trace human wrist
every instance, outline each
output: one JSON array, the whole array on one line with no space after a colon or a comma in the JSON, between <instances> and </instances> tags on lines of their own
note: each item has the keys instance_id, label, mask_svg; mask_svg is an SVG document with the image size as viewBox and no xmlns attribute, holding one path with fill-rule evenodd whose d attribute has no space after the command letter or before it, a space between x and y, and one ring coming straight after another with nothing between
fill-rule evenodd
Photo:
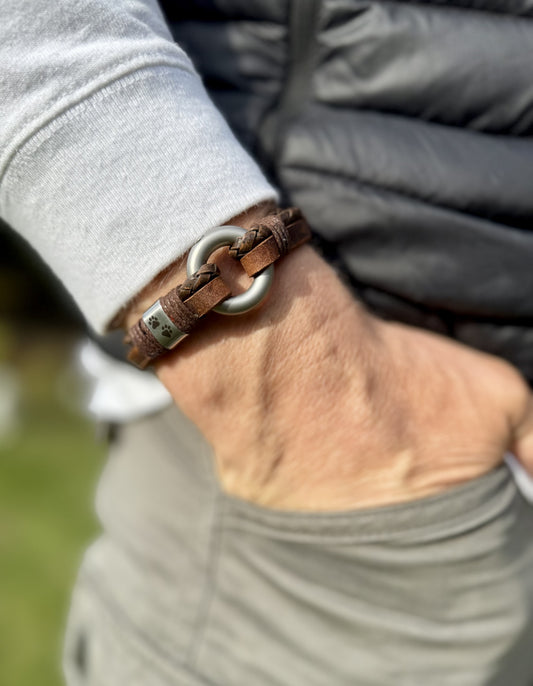
<instances>
[{"instance_id":1,"label":"human wrist","mask_svg":"<svg viewBox=\"0 0 533 686\"><path fill-rule=\"evenodd\" d=\"M278 263L270 297L261 307L240 317L215 316L216 320L184 341L175 351L157 361L154 368L178 405L201 430L214 449L224 487L237 495L259 501L266 497L266 491L260 496L254 491L267 482L277 458L282 456L283 468L296 475L300 469L305 471L317 415L329 422L335 418L327 416L338 403L356 411L356 403L363 405L366 368L362 364L354 374L357 359L370 363L367 343L372 327L363 308L343 286L331 268L308 246L303 246ZM359 326L366 336L356 337Z\"/></svg>"},{"instance_id":2,"label":"human wrist","mask_svg":"<svg viewBox=\"0 0 533 686\"><path fill-rule=\"evenodd\" d=\"M159 297L184 281L187 275L186 266L188 252L178 258L155 276L122 310L113 321L113 327L129 329L139 318L146 309ZM267 201L249 208L225 222L230 225L248 228L274 210L276 204L272 201ZM238 267L232 269L232 265L228 263L228 268L233 272L229 275L238 281Z\"/></svg>"},{"instance_id":3,"label":"human wrist","mask_svg":"<svg viewBox=\"0 0 533 686\"><path fill-rule=\"evenodd\" d=\"M307 474L297 487L310 481L305 460L316 452L315 432L319 416L333 426L337 419L331 412L339 405L355 415L364 419L367 378L372 374L372 356L369 352L377 325L342 283L330 266L308 245L302 245L276 263L274 280L268 296L260 307L236 317L225 317L214 312L195 326L194 335L187 336L177 348L153 360L154 369L176 402L203 433L214 448L223 484L232 493L261 502L281 502L295 487L300 469ZM343 421L330 434L332 451L340 437L345 448L351 439L343 435ZM284 480L271 479L278 457L283 462ZM226 266L241 270L238 262L226 254L227 265L219 265L226 281ZM331 480L331 472L316 471ZM268 482L270 487L263 494L258 493Z\"/></svg>"}]
</instances>

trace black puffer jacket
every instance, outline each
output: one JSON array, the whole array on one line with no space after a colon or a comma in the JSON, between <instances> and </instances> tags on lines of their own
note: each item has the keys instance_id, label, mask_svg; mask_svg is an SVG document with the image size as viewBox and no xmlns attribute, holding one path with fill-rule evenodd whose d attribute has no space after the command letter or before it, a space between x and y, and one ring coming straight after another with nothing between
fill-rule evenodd
<instances>
[{"instance_id":1,"label":"black puffer jacket","mask_svg":"<svg viewBox=\"0 0 533 686\"><path fill-rule=\"evenodd\" d=\"M244 144L249 147L284 191L287 201L302 206L331 258L339 261L363 301L382 315L429 327L511 360L533 381L533 0L420 0L416 2L364 0L197 0L193 2L167 2L165 8L176 39L192 57L214 99Z\"/></svg>"}]
</instances>

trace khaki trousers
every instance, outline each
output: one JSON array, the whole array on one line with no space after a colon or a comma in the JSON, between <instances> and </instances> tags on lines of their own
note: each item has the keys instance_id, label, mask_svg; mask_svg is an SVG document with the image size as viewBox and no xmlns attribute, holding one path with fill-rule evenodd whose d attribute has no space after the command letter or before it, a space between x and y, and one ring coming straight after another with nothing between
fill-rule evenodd
<instances>
[{"instance_id":1,"label":"khaki trousers","mask_svg":"<svg viewBox=\"0 0 533 686\"><path fill-rule=\"evenodd\" d=\"M122 427L115 441L97 493L97 508L104 534L87 550L73 598L65 649L65 671L69 686L482 686L533 686L533 508L523 499L505 467L438 496L396 506L337 513L305 514L269 510L226 496L218 487L209 446L174 407L157 415Z\"/></svg>"}]
</instances>

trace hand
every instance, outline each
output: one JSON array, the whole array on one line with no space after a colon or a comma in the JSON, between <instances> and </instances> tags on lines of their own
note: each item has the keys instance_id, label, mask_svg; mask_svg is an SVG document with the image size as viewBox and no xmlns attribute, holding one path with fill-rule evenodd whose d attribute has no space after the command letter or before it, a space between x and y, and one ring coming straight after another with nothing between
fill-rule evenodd
<instances>
[{"instance_id":1,"label":"hand","mask_svg":"<svg viewBox=\"0 0 533 686\"><path fill-rule=\"evenodd\" d=\"M510 448L533 473L533 404L529 390L519 373L506 362L431 333L378 319L365 312L327 264L306 246L284 259L277 267L271 297L259 310L240 317L214 316L208 324L156 364L157 373L183 411L197 424L213 447L223 488L232 494L269 507L304 510L338 510L403 502L433 494L481 475L496 467Z\"/></svg>"}]
</instances>

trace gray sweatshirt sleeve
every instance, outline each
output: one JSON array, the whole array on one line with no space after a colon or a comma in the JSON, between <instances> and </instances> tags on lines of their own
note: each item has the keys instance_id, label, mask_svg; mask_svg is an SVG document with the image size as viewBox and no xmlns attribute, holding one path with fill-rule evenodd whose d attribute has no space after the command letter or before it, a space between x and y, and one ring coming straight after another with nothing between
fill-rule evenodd
<instances>
[{"instance_id":1,"label":"gray sweatshirt sleeve","mask_svg":"<svg viewBox=\"0 0 533 686\"><path fill-rule=\"evenodd\" d=\"M32 244L69 289L90 324L101 333L117 311L163 268L188 249L205 232L258 202L274 198L275 193L251 158L241 148L210 101L189 59L171 38L155 0L0 0L0 216Z\"/></svg>"}]
</instances>

